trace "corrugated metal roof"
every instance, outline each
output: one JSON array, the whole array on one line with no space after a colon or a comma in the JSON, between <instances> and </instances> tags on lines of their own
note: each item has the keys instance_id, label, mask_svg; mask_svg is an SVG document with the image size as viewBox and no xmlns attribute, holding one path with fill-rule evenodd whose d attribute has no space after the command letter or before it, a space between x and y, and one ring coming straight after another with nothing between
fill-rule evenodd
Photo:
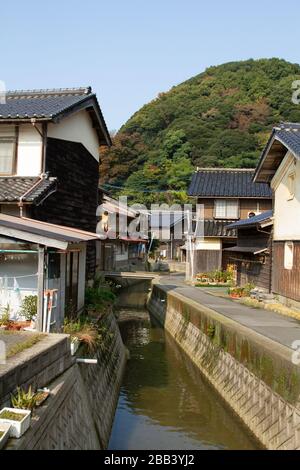
<instances>
[{"instance_id":1,"label":"corrugated metal roof","mask_svg":"<svg viewBox=\"0 0 300 470\"><path fill-rule=\"evenodd\" d=\"M227 226L226 228L230 230L232 229L236 229L249 227L254 226L263 222L271 218L273 213L272 214L272 210L270 210L262 213L256 216L248 218L249 219L243 219L228 225Z\"/></svg>"},{"instance_id":2,"label":"corrugated metal roof","mask_svg":"<svg viewBox=\"0 0 300 470\"><path fill-rule=\"evenodd\" d=\"M32 203L36 204L42 200L46 197L51 193L56 190L57 180L56 178L45 178L41 179L36 177L0 177L0 203L11 202L18 202L21 196L28 192L28 194L24 197L23 202ZM31 192L30 190L39 180L40 182Z\"/></svg>"},{"instance_id":3,"label":"corrugated metal roof","mask_svg":"<svg viewBox=\"0 0 300 470\"><path fill-rule=\"evenodd\" d=\"M268 185L263 183L255 183L252 181L254 173L254 170L244 169L202 169L194 173L188 192L188 196L209 197L230 197L245 198L249 197L262 198L272 198L272 193Z\"/></svg>"},{"instance_id":4,"label":"corrugated metal roof","mask_svg":"<svg viewBox=\"0 0 300 470\"><path fill-rule=\"evenodd\" d=\"M40 237L40 244L47 246L57 246L57 248L61 248L62 246L61 242L67 246L70 243L77 243L100 239L99 236L95 233L85 231L64 226L57 225L26 218L22 218L11 216L4 214L0 214L0 235L7 236L14 238L32 242L35 235L36 236Z\"/></svg>"},{"instance_id":5,"label":"corrugated metal roof","mask_svg":"<svg viewBox=\"0 0 300 470\"><path fill-rule=\"evenodd\" d=\"M236 231L234 230L227 230L227 227L230 222L230 221L208 220L204 220L204 236L209 237L236 237Z\"/></svg>"},{"instance_id":6,"label":"corrugated metal roof","mask_svg":"<svg viewBox=\"0 0 300 470\"><path fill-rule=\"evenodd\" d=\"M268 250L268 247L263 247L259 246L255 247L237 246L232 247L223 249L223 251L236 252L244 253L259 254L264 252Z\"/></svg>"}]
</instances>

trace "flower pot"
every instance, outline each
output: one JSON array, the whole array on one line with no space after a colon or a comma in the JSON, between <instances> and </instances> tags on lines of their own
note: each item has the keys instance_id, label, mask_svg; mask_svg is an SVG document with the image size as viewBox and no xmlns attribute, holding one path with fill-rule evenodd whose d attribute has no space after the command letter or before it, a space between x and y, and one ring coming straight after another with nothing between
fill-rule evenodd
<instances>
[{"instance_id":1,"label":"flower pot","mask_svg":"<svg viewBox=\"0 0 300 470\"><path fill-rule=\"evenodd\" d=\"M238 299L241 298L241 295L237 294L230 294L230 297L234 299Z\"/></svg>"},{"instance_id":2,"label":"flower pot","mask_svg":"<svg viewBox=\"0 0 300 470\"><path fill-rule=\"evenodd\" d=\"M7 424L11 425L10 430L10 437L20 438L28 429L30 426L31 412L30 410L26 410L15 408L10 408L6 407L0 410L0 426L3 424ZM3 419L1 416L3 412L7 412L12 413L19 415L25 416L20 420L4 417Z\"/></svg>"},{"instance_id":3,"label":"flower pot","mask_svg":"<svg viewBox=\"0 0 300 470\"><path fill-rule=\"evenodd\" d=\"M0 450L4 448L8 439L10 435L10 430L11 426L10 424L6 424L2 423L4 424L0 424Z\"/></svg>"}]
</instances>

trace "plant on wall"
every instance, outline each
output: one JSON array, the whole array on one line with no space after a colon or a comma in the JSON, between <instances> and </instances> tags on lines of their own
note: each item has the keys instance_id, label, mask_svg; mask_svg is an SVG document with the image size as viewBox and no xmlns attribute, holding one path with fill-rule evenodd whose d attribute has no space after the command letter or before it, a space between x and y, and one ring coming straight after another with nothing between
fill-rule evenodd
<instances>
[{"instance_id":1,"label":"plant on wall","mask_svg":"<svg viewBox=\"0 0 300 470\"><path fill-rule=\"evenodd\" d=\"M27 392L23 389L19 387L17 387L17 392L15 396L12 396L11 401L12 405L14 408L23 409L27 409L31 410L36 406L36 402L37 400L36 395L32 390L31 386L30 385Z\"/></svg>"}]
</instances>

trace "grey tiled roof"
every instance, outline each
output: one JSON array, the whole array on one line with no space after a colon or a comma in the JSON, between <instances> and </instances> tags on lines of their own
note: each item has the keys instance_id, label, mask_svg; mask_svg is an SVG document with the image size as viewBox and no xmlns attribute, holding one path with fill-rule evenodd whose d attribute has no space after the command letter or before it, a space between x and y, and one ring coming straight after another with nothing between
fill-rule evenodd
<instances>
[{"instance_id":1,"label":"grey tiled roof","mask_svg":"<svg viewBox=\"0 0 300 470\"><path fill-rule=\"evenodd\" d=\"M297 156L300 157L300 123L292 123L286 122L284 123L280 123L279 127L274 127L272 135L281 142L290 150Z\"/></svg>"},{"instance_id":2,"label":"grey tiled roof","mask_svg":"<svg viewBox=\"0 0 300 470\"><path fill-rule=\"evenodd\" d=\"M254 170L242 169L201 169L194 173L192 179L188 192L188 196L209 197L244 197L271 198L272 194L268 185L264 183L254 183L252 180L254 174Z\"/></svg>"},{"instance_id":3,"label":"grey tiled roof","mask_svg":"<svg viewBox=\"0 0 300 470\"><path fill-rule=\"evenodd\" d=\"M300 158L300 123L283 122L273 128L272 132L268 141L262 153L254 174L254 179L259 179L258 177L261 171L263 174L263 167L265 160L268 156L270 150L275 141L280 142L286 149L291 151L297 158ZM267 179L271 180L284 157L286 152L282 151L282 158L276 158L272 165L267 168L267 170L274 169L273 173L268 178L264 177L265 182Z\"/></svg>"},{"instance_id":4,"label":"grey tiled roof","mask_svg":"<svg viewBox=\"0 0 300 470\"><path fill-rule=\"evenodd\" d=\"M0 105L0 119L11 119L34 118L52 118L65 111L69 108L95 95L91 93L91 88L80 88L78 89L39 90L23 91L17 91L7 92L6 97L6 103Z\"/></svg>"},{"instance_id":5,"label":"grey tiled roof","mask_svg":"<svg viewBox=\"0 0 300 470\"><path fill-rule=\"evenodd\" d=\"M94 110L93 117L93 124L98 133L100 139L100 143L106 145L111 145L111 139L96 96L92 91L90 87L82 88L49 89L43 90L9 91L5 94L5 103L0 103L0 122L14 121L23 120L27 121L33 119L39 120L56 121L64 114L80 109L90 108Z\"/></svg>"},{"instance_id":6,"label":"grey tiled roof","mask_svg":"<svg viewBox=\"0 0 300 470\"><path fill-rule=\"evenodd\" d=\"M231 224L227 225L227 229L236 229L250 227L261 223L267 220L272 217L272 210L270 210L262 213L256 216L245 219L240 220Z\"/></svg>"},{"instance_id":7,"label":"grey tiled roof","mask_svg":"<svg viewBox=\"0 0 300 470\"><path fill-rule=\"evenodd\" d=\"M34 203L36 204L41 201L51 193L56 190L57 181L56 178L46 178L42 179L38 185L31 192L30 190L34 185L41 178L33 177L0 177L0 203L11 202L19 202L20 197L24 195L28 191L28 195L24 197L23 201L29 203Z\"/></svg>"}]
</instances>

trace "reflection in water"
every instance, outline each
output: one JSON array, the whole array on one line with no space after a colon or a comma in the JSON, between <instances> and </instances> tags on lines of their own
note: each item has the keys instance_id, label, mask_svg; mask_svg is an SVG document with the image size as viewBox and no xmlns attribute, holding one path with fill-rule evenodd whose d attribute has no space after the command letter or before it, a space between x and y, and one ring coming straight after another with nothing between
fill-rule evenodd
<instances>
[{"instance_id":1,"label":"reflection in water","mask_svg":"<svg viewBox=\"0 0 300 470\"><path fill-rule=\"evenodd\" d=\"M164 330L149 320L132 320L121 323L120 327L124 342L131 352L122 386L111 437L108 449L133 450L142 449L157 450L162 449L169 450L184 449L188 450L205 449L254 449L255 445L245 431L224 405L220 399L207 383L203 380L199 371Z\"/></svg>"}]
</instances>

